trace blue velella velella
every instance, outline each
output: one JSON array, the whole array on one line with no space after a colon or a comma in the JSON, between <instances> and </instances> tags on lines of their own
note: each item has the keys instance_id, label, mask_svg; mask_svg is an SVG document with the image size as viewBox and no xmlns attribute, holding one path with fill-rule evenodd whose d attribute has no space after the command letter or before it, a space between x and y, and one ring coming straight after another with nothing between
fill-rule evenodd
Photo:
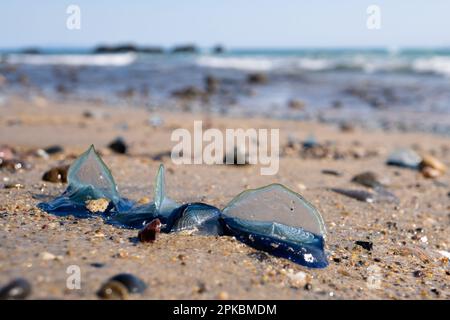
<instances>
[{"instance_id":1,"label":"blue velella velella","mask_svg":"<svg viewBox=\"0 0 450 320\"><path fill-rule=\"evenodd\" d=\"M126 210L116 213L111 216L111 222L120 225L131 228L141 228L147 223L158 217L163 225L166 225L173 211L181 205L166 196L165 187L165 170L162 164L159 167L158 172L155 179L154 198L153 202L141 205L137 204ZM167 229L164 226L163 231Z\"/></svg>"},{"instance_id":2,"label":"blue velella velella","mask_svg":"<svg viewBox=\"0 0 450 320\"><path fill-rule=\"evenodd\" d=\"M244 191L233 199L223 210L223 219L226 233L233 235L241 241L257 249L266 251L276 256L282 257L305 266L316 268L322 268L328 265L327 259L324 250L324 241L326 230L322 217L316 208L300 195L280 184L272 184L261 188Z\"/></svg>"},{"instance_id":3,"label":"blue velella velella","mask_svg":"<svg viewBox=\"0 0 450 320\"><path fill-rule=\"evenodd\" d=\"M217 207L202 203L188 203L176 209L173 214L168 225L170 232L190 231L195 234L206 235L223 235L223 230L222 225L220 221L221 217L221 212Z\"/></svg>"},{"instance_id":4,"label":"blue velella velella","mask_svg":"<svg viewBox=\"0 0 450 320\"><path fill-rule=\"evenodd\" d=\"M47 203L40 203L38 206L43 210L54 213L81 215L88 215L89 211L86 208L86 201L98 199L107 199L110 203L106 211L112 210L119 211L130 207L130 202L120 197L117 187L110 171L95 150L92 144L89 149L84 153L70 166L68 174L68 186L62 195Z\"/></svg>"},{"instance_id":5,"label":"blue velella velella","mask_svg":"<svg viewBox=\"0 0 450 320\"><path fill-rule=\"evenodd\" d=\"M110 206L100 214L107 222L121 227L134 228L141 228L154 219L159 219L162 233L186 231L203 235L232 235L246 244L303 265L318 268L327 266L327 260L324 250L325 225L318 210L300 195L279 184L274 184L257 189L244 191L232 200L222 212L216 207L203 203L188 203L181 205L166 196L164 165L160 165L155 181L154 198L153 202L146 204L138 204L121 197L110 171L92 146L75 161L68 172L68 186L64 193L48 203L39 203L39 207L48 212L58 214L73 214L80 217L88 216L92 213L85 207L88 200L107 199Z\"/></svg>"}]
</instances>

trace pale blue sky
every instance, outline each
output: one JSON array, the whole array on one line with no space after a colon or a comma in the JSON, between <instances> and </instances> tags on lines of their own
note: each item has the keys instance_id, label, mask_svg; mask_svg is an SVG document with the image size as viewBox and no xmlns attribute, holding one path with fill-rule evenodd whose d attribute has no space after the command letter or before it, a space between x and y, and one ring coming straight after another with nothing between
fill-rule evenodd
<instances>
[{"instance_id":1,"label":"pale blue sky","mask_svg":"<svg viewBox=\"0 0 450 320\"><path fill-rule=\"evenodd\" d=\"M220 43L228 47L361 47L450 46L450 0L385 0L381 1L351 0L317 0L313 1L287 0L149 0L122 1L114 0L77 0L67 1L45 0L34 1L16 0L2 0L0 4L0 47L43 46L62 46L83 47L103 43L129 42L169 46L176 44L192 42L204 47ZM71 31L66 29L66 7L70 4L78 4L82 10L81 30ZM380 5L382 12L382 29L375 31L366 29L366 8L372 4Z\"/></svg>"}]
</instances>

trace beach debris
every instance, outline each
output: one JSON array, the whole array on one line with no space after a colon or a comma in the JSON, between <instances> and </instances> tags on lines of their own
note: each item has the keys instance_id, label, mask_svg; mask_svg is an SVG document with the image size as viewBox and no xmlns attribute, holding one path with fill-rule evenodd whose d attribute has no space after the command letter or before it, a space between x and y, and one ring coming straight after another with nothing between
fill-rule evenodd
<instances>
[{"instance_id":1,"label":"beach debris","mask_svg":"<svg viewBox=\"0 0 450 320\"><path fill-rule=\"evenodd\" d=\"M0 158L0 170L4 169L12 173L14 173L22 169L30 169L32 165L30 165L24 161L19 159L4 159Z\"/></svg>"},{"instance_id":2,"label":"beach debris","mask_svg":"<svg viewBox=\"0 0 450 320\"><path fill-rule=\"evenodd\" d=\"M360 201L370 203L376 202L399 203L399 198L395 195L383 187L377 187L371 192L363 190L352 189L334 188L330 189L335 192Z\"/></svg>"},{"instance_id":3,"label":"beach debris","mask_svg":"<svg viewBox=\"0 0 450 320\"><path fill-rule=\"evenodd\" d=\"M211 75L207 75L209 76L206 76L204 81L205 83L206 92L209 94L213 94L214 93L218 90L219 86L219 80L213 76Z\"/></svg>"},{"instance_id":4,"label":"beach debris","mask_svg":"<svg viewBox=\"0 0 450 320\"><path fill-rule=\"evenodd\" d=\"M13 149L7 146L3 145L4 146L0 146L0 162L1 164L1 160L12 160L14 157L15 153Z\"/></svg>"},{"instance_id":5,"label":"beach debris","mask_svg":"<svg viewBox=\"0 0 450 320\"><path fill-rule=\"evenodd\" d=\"M118 137L108 145L108 148L115 152L120 154L124 154L126 153L128 148L126 143L124 139L122 137Z\"/></svg>"},{"instance_id":6,"label":"beach debris","mask_svg":"<svg viewBox=\"0 0 450 320\"><path fill-rule=\"evenodd\" d=\"M148 123L149 125L156 128L159 127L160 127L164 124L164 120L161 116L157 115L153 115L149 118Z\"/></svg>"},{"instance_id":7,"label":"beach debris","mask_svg":"<svg viewBox=\"0 0 450 320\"><path fill-rule=\"evenodd\" d=\"M103 284L97 292L97 296L103 299L110 300L124 300L128 298L128 291L126 287L120 282L116 281L107 281L107 282Z\"/></svg>"},{"instance_id":8,"label":"beach debris","mask_svg":"<svg viewBox=\"0 0 450 320\"><path fill-rule=\"evenodd\" d=\"M375 200L375 194L362 190L347 189L337 188L331 188L332 191L363 202L373 203Z\"/></svg>"},{"instance_id":9,"label":"beach debris","mask_svg":"<svg viewBox=\"0 0 450 320\"><path fill-rule=\"evenodd\" d=\"M22 300L27 298L31 294L32 288L31 284L27 280L23 278L18 278L13 280L6 285L0 289L0 300Z\"/></svg>"},{"instance_id":10,"label":"beach debris","mask_svg":"<svg viewBox=\"0 0 450 320\"><path fill-rule=\"evenodd\" d=\"M116 275L109 279L109 281L115 281L120 283L125 286L129 294L137 294L142 293L146 290L147 286L143 280L132 274L128 273L121 273Z\"/></svg>"},{"instance_id":11,"label":"beach debris","mask_svg":"<svg viewBox=\"0 0 450 320\"><path fill-rule=\"evenodd\" d=\"M419 168L424 177L429 178L436 178L440 176L445 173L447 169L446 165L436 158L430 155L422 155L422 160L419 165Z\"/></svg>"},{"instance_id":12,"label":"beach debris","mask_svg":"<svg viewBox=\"0 0 450 320\"><path fill-rule=\"evenodd\" d=\"M93 213L100 213L106 222L121 227L142 229L138 235L139 240L145 242L155 241L157 232L185 232L204 235L230 235L255 248L308 267L321 268L328 266L327 258L324 251L325 227L323 220L317 209L300 195L279 184L274 184L253 190L246 190L232 200L223 211L206 203L193 203L179 204L166 196L164 165L160 165L155 181L154 196L153 201L144 203L135 202L120 197L117 187L109 170L92 146L75 161L68 170L68 186L64 193L48 203L40 203L38 207L48 212L62 215L70 214L80 217L89 217ZM116 285L114 288L105 288L112 294L118 290Z\"/></svg>"},{"instance_id":13,"label":"beach debris","mask_svg":"<svg viewBox=\"0 0 450 320\"><path fill-rule=\"evenodd\" d=\"M413 169L417 170L422 160L422 159L419 154L418 154L414 151L411 149L402 148L394 151L390 154L387 160L387 164L389 165L396 166Z\"/></svg>"},{"instance_id":14,"label":"beach debris","mask_svg":"<svg viewBox=\"0 0 450 320\"><path fill-rule=\"evenodd\" d=\"M98 198L100 199L87 200L86 203L86 207L90 212L95 213L101 212L102 213L106 211L109 205L109 200L104 198Z\"/></svg>"},{"instance_id":15,"label":"beach debris","mask_svg":"<svg viewBox=\"0 0 450 320\"><path fill-rule=\"evenodd\" d=\"M191 100L199 98L204 97L205 93L201 90L193 86L189 86L182 89L173 91L171 96L178 98L178 99Z\"/></svg>"},{"instance_id":16,"label":"beach debris","mask_svg":"<svg viewBox=\"0 0 450 320\"><path fill-rule=\"evenodd\" d=\"M4 187L6 189L21 189L25 188L25 185L24 185L20 183L7 183L9 184L5 184Z\"/></svg>"},{"instance_id":17,"label":"beach debris","mask_svg":"<svg viewBox=\"0 0 450 320\"><path fill-rule=\"evenodd\" d=\"M42 180L45 181L55 183L66 183L67 181L68 169L69 171L69 166L59 166L57 167L51 168L50 170L46 171L42 177Z\"/></svg>"},{"instance_id":18,"label":"beach debris","mask_svg":"<svg viewBox=\"0 0 450 320\"><path fill-rule=\"evenodd\" d=\"M373 247L373 242L367 241L355 241L355 244L359 246L368 251L372 251Z\"/></svg>"},{"instance_id":19,"label":"beach debris","mask_svg":"<svg viewBox=\"0 0 450 320\"><path fill-rule=\"evenodd\" d=\"M247 82L251 84L263 84L267 82L268 80L268 78L266 74L262 73L249 73L247 77Z\"/></svg>"},{"instance_id":20,"label":"beach debris","mask_svg":"<svg viewBox=\"0 0 450 320\"><path fill-rule=\"evenodd\" d=\"M291 99L290 101L289 99L288 106L289 108L295 110L303 110L305 108L306 104L304 101L297 99Z\"/></svg>"},{"instance_id":21,"label":"beach debris","mask_svg":"<svg viewBox=\"0 0 450 320\"><path fill-rule=\"evenodd\" d=\"M367 187L374 188L382 187L384 185L379 181L378 176L376 173L370 171L366 171L366 172L361 173L354 176L351 181L353 182Z\"/></svg>"},{"instance_id":22,"label":"beach debris","mask_svg":"<svg viewBox=\"0 0 450 320\"><path fill-rule=\"evenodd\" d=\"M64 150L60 145L53 145L43 149L43 151L44 151L49 155L60 153L65 151Z\"/></svg>"},{"instance_id":23,"label":"beach debris","mask_svg":"<svg viewBox=\"0 0 450 320\"><path fill-rule=\"evenodd\" d=\"M322 268L328 265L327 259L324 250L325 225L321 216L317 209L300 195L279 184L272 184L261 188L244 191L233 199L223 210L223 217L226 233L234 236L239 240L257 249L266 251L276 256L285 258L305 266L316 268Z\"/></svg>"},{"instance_id":24,"label":"beach debris","mask_svg":"<svg viewBox=\"0 0 450 320\"><path fill-rule=\"evenodd\" d=\"M320 146L320 145L317 140L315 136L316 135L311 134L304 140L303 144L303 148L306 149L312 148Z\"/></svg>"},{"instance_id":25,"label":"beach debris","mask_svg":"<svg viewBox=\"0 0 450 320\"><path fill-rule=\"evenodd\" d=\"M151 242L151 243L155 241L157 237L157 234L160 233L161 229L161 223L159 219L154 219L149 223L145 225L143 229L141 229L138 233L138 238L140 242Z\"/></svg>"},{"instance_id":26,"label":"beach debris","mask_svg":"<svg viewBox=\"0 0 450 320\"><path fill-rule=\"evenodd\" d=\"M326 175L341 176L342 176L342 173L338 171L329 169L323 169L322 171L321 169L321 173Z\"/></svg>"}]
</instances>

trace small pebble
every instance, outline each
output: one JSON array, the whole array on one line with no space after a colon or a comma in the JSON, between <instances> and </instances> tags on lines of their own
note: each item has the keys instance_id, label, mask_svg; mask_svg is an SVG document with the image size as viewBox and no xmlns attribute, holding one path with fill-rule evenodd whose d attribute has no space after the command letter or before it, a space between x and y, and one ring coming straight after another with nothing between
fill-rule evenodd
<instances>
[{"instance_id":1,"label":"small pebble","mask_svg":"<svg viewBox=\"0 0 450 320\"><path fill-rule=\"evenodd\" d=\"M0 300L19 300L26 299L31 293L32 288L30 283L26 280L22 278L17 278L2 288L0 290Z\"/></svg>"},{"instance_id":2,"label":"small pebble","mask_svg":"<svg viewBox=\"0 0 450 320\"><path fill-rule=\"evenodd\" d=\"M86 201L86 207L90 212L95 213L102 213L106 211L109 205L109 200L104 198L99 198L101 199L90 200Z\"/></svg>"},{"instance_id":3,"label":"small pebble","mask_svg":"<svg viewBox=\"0 0 450 320\"><path fill-rule=\"evenodd\" d=\"M373 248L373 243L368 241L355 241L355 244L359 246L360 246L366 250L371 251Z\"/></svg>"},{"instance_id":4,"label":"small pebble","mask_svg":"<svg viewBox=\"0 0 450 320\"><path fill-rule=\"evenodd\" d=\"M220 300L228 300L229 298L229 294L225 291L221 291L220 293L219 291L218 298Z\"/></svg>"},{"instance_id":5,"label":"small pebble","mask_svg":"<svg viewBox=\"0 0 450 320\"><path fill-rule=\"evenodd\" d=\"M149 223L145 225L143 229L141 229L138 233L138 237L139 241L144 242L153 242L157 239L157 234L160 233L161 229L161 223L159 219L154 219Z\"/></svg>"},{"instance_id":6,"label":"small pebble","mask_svg":"<svg viewBox=\"0 0 450 320\"><path fill-rule=\"evenodd\" d=\"M42 175L42 180L54 183L59 183L57 182L66 183L67 181L67 177L69 166L61 166L59 167L55 167L51 169L44 173L43 177Z\"/></svg>"},{"instance_id":7,"label":"small pebble","mask_svg":"<svg viewBox=\"0 0 450 320\"><path fill-rule=\"evenodd\" d=\"M132 274L126 273L122 273L117 275L116 275L109 279L109 283L110 282L112 281L121 283L128 291L128 293L133 294L142 293L146 290L147 286L142 280Z\"/></svg>"},{"instance_id":8,"label":"small pebble","mask_svg":"<svg viewBox=\"0 0 450 320\"><path fill-rule=\"evenodd\" d=\"M110 300L123 300L128 298L128 292L127 288L120 282L111 280L106 283L102 285L102 286L97 292L97 294L100 298Z\"/></svg>"},{"instance_id":9,"label":"small pebble","mask_svg":"<svg viewBox=\"0 0 450 320\"><path fill-rule=\"evenodd\" d=\"M127 151L128 147L123 138L119 137L118 137L107 146L113 151L120 154L125 154Z\"/></svg>"}]
</instances>

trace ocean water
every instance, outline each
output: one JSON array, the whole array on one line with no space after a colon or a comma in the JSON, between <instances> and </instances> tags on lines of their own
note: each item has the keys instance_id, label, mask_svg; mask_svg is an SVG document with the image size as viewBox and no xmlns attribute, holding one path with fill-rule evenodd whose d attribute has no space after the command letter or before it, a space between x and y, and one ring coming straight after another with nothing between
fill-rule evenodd
<instances>
[{"instance_id":1,"label":"ocean water","mask_svg":"<svg viewBox=\"0 0 450 320\"><path fill-rule=\"evenodd\" d=\"M418 130L432 131L446 134L450 133L450 49L411 49L405 50L369 49L313 49L295 50L289 49L230 50L220 54L213 54L206 50L196 54L147 54L131 52L112 54L93 54L88 50L49 49L40 54L29 54L3 50L0 54L0 75L6 79L5 84L0 87L0 101L11 95L30 97L38 95L62 101L71 100L93 100L113 104L144 106L155 110L159 108L199 110L246 116L258 115L280 118L317 119L324 121L339 121L354 122L367 127L382 127L387 129ZM206 98L181 101L173 96L173 92L191 86L204 91L206 76L212 76L220 82L217 90ZM264 73L268 80L262 84L249 84L246 77L253 73ZM292 100L300 100L305 107L301 110L291 108L288 102Z\"/></svg>"}]
</instances>

